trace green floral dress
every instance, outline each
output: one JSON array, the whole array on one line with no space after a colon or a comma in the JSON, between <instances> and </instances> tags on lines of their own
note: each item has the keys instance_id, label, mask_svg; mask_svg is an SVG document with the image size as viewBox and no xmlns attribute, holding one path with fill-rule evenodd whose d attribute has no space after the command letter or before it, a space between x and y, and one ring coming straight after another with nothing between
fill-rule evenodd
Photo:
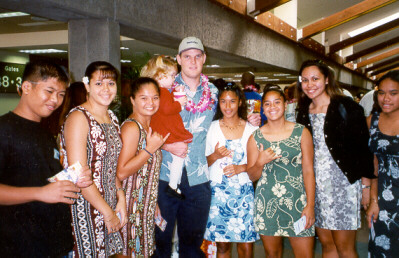
<instances>
[{"instance_id":1,"label":"green floral dress","mask_svg":"<svg viewBox=\"0 0 399 258\"><path fill-rule=\"evenodd\" d=\"M273 236L296 237L303 237L314 236L314 226L296 235L294 231L294 223L301 218L301 214L307 202L306 194L303 181L302 170L301 136L304 127L299 124L295 124L292 134L287 138L283 140L270 142L264 138L260 130L256 130L253 135L258 147L262 144L265 149L271 147L277 155L281 155L282 157L264 165L261 177L257 184L255 195L255 216L254 220L256 232L262 235Z\"/></svg>"}]
</instances>

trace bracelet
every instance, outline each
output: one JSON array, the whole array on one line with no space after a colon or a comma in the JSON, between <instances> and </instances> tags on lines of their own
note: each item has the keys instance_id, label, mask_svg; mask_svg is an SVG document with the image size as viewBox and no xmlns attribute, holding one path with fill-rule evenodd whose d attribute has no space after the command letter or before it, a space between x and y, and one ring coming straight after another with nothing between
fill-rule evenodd
<instances>
[{"instance_id":1,"label":"bracelet","mask_svg":"<svg viewBox=\"0 0 399 258\"><path fill-rule=\"evenodd\" d=\"M362 189L366 189L366 188L370 189L370 185L362 185Z\"/></svg>"},{"instance_id":2,"label":"bracelet","mask_svg":"<svg viewBox=\"0 0 399 258\"><path fill-rule=\"evenodd\" d=\"M378 200L374 198L371 198L371 201L377 203L378 205Z\"/></svg>"},{"instance_id":3,"label":"bracelet","mask_svg":"<svg viewBox=\"0 0 399 258\"><path fill-rule=\"evenodd\" d=\"M148 153L152 158L153 154L149 152L146 148L143 148L144 151Z\"/></svg>"},{"instance_id":4,"label":"bracelet","mask_svg":"<svg viewBox=\"0 0 399 258\"><path fill-rule=\"evenodd\" d=\"M117 189L117 192L121 190L124 192L125 192L125 189L122 187L121 187Z\"/></svg>"},{"instance_id":5,"label":"bracelet","mask_svg":"<svg viewBox=\"0 0 399 258\"><path fill-rule=\"evenodd\" d=\"M116 214L115 213L114 211L113 214L109 220L105 220L105 216L104 219L105 222L110 222Z\"/></svg>"}]
</instances>

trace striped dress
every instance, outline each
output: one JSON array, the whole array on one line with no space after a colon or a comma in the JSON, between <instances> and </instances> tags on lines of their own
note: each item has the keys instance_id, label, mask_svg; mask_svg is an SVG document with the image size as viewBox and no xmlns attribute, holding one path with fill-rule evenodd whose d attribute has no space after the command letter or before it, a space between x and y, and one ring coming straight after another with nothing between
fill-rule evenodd
<instances>
[{"instance_id":1,"label":"striped dress","mask_svg":"<svg viewBox=\"0 0 399 258\"><path fill-rule=\"evenodd\" d=\"M128 222L122 229L123 241L124 246L123 251L123 255L127 255L133 257L148 257L152 255L155 249L155 227L154 218L157 201L158 193L159 174L162 158L161 150L157 150L147 161L141 169L123 181L123 186L126 191L126 195ZM140 130L140 137L136 154L142 149L146 147L146 133L141 124L133 119L129 118L123 123L133 122L137 124Z\"/></svg>"}]
</instances>

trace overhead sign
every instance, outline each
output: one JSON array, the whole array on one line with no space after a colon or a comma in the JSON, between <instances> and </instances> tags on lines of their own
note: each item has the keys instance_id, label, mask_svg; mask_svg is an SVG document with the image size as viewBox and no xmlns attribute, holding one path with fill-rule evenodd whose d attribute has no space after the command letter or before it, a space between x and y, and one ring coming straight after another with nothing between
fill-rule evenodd
<instances>
[{"instance_id":1,"label":"overhead sign","mask_svg":"<svg viewBox=\"0 0 399 258\"><path fill-rule=\"evenodd\" d=\"M17 87L21 87L20 86L22 82L22 77L25 66L24 64L16 64L10 63L0 62L0 93L17 93Z\"/></svg>"}]
</instances>

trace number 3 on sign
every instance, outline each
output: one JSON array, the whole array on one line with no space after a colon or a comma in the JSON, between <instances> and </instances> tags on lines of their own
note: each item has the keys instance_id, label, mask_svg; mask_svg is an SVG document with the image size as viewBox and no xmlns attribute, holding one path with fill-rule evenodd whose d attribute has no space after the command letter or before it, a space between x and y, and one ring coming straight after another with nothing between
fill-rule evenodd
<instances>
[{"instance_id":1,"label":"number 3 on sign","mask_svg":"<svg viewBox=\"0 0 399 258\"><path fill-rule=\"evenodd\" d=\"M16 80L16 87L19 88L21 86L22 82L22 78L21 77L17 77Z\"/></svg>"}]
</instances>

